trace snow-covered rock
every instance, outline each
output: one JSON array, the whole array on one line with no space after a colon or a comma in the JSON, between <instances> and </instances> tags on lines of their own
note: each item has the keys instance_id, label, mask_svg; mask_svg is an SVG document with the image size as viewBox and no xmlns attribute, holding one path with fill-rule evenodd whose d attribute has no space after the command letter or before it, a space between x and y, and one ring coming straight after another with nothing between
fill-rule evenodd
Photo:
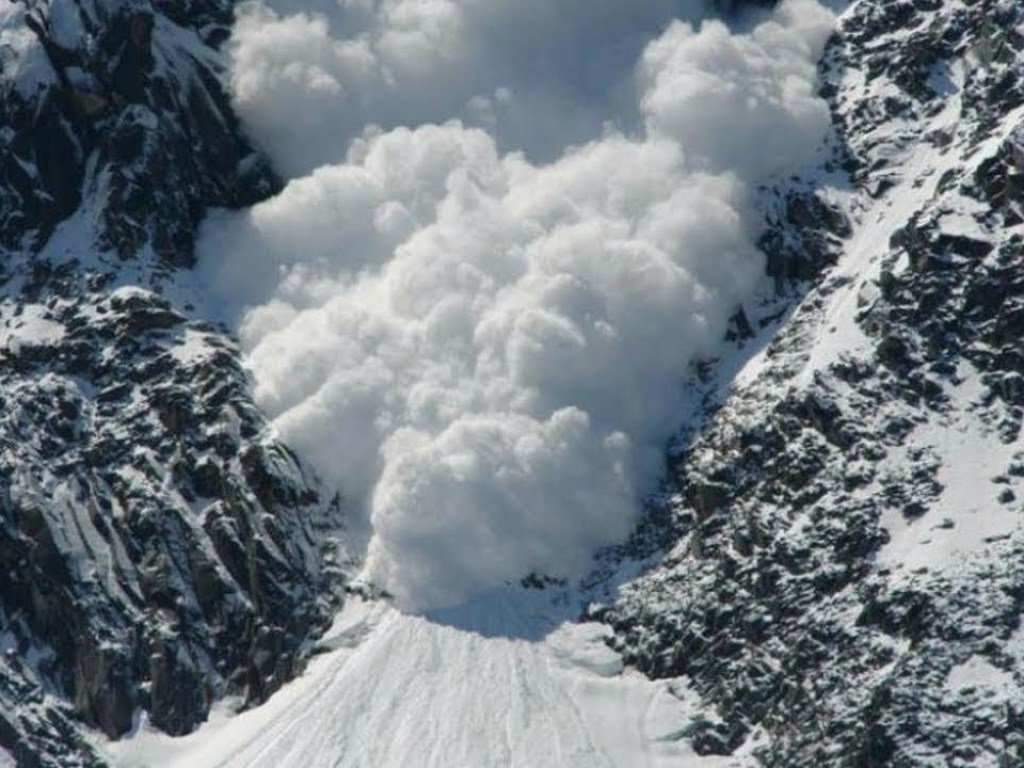
<instances>
[{"instance_id":1,"label":"snow-covered rock","mask_svg":"<svg viewBox=\"0 0 1024 768\"><path fill-rule=\"evenodd\" d=\"M0 3L0 114L0 242L5 248L0 265L0 743L22 765L92 765L100 760L80 733L83 723L116 738L130 730L141 712L165 732L185 733L204 720L213 702L228 692L259 702L297 671L312 636L328 625L340 589L334 550L339 504L273 435L252 403L238 348L224 331L199 319L190 273L194 227L207 206L247 204L275 187L276 181L240 132L220 83L220 42L232 17L230 3L6 2Z\"/></svg>"},{"instance_id":2,"label":"snow-covered rock","mask_svg":"<svg viewBox=\"0 0 1024 768\"><path fill-rule=\"evenodd\" d=\"M839 198L853 228L845 233L819 216L818 223L844 239L781 323L768 326L739 353L743 366L735 377L726 369L708 385L707 417L681 440L665 496L651 520L660 563L592 611L613 622L625 659L656 677L685 675L721 717L694 742L702 753L729 754L744 748L770 765L1010 765L1023 761L1024 661L1014 643L1024 610L1024 560L1021 315L1024 267L1018 136L1024 113L1024 12L1015 2L861 2L847 9L822 66L839 136L847 149L852 184Z\"/></svg>"}]
</instances>

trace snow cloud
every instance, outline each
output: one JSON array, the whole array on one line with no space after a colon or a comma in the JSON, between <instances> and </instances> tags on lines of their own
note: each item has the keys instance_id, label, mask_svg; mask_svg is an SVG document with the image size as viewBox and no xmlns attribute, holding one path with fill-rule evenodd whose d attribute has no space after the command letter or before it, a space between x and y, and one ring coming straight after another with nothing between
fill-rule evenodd
<instances>
[{"instance_id":1,"label":"snow cloud","mask_svg":"<svg viewBox=\"0 0 1024 768\"><path fill-rule=\"evenodd\" d=\"M788 0L740 34L717 22L667 21L674 14L693 15L696 3L631 3L609 0L337 0L312 13L282 1L245 7L237 24L233 75L236 99L251 129L289 173L300 173L281 194L243 213L213 215L204 227L200 256L211 290L235 310L260 404L274 416L276 428L364 513L371 535L365 574L412 610L443 606L534 571L573 578L585 571L595 549L622 539L636 522L640 501L658 482L664 444L677 426L687 365L719 346L729 317L763 282L763 257L752 244L757 224L750 210L750 189L815 158L828 129L827 107L815 97L815 63L834 20L815 0ZM588 62L585 48L618 40L633 60ZM596 87L600 78L629 97L636 124L607 120L629 112ZM566 62L564 82L545 80L545 62ZM536 148L515 126L540 125ZM564 105L567 127L546 111ZM579 125L593 129L589 142L578 141Z\"/></svg>"},{"instance_id":2,"label":"snow cloud","mask_svg":"<svg viewBox=\"0 0 1024 768\"><path fill-rule=\"evenodd\" d=\"M268 150L281 170L292 177L326 163L343 161L347 140L359 135L369 123L387 128L455 119L487 129L503 149L519 148L548 161L570 143L583 143L599 133L606 118L634 118L636 101L632 86L632 68L646 41L675 17L695 18L703 0L646 0L640 4L616 0L282 0L257 0L240 4L232 45L232 80L238 109L258 141Z\"/></svg>"}]
</instances>

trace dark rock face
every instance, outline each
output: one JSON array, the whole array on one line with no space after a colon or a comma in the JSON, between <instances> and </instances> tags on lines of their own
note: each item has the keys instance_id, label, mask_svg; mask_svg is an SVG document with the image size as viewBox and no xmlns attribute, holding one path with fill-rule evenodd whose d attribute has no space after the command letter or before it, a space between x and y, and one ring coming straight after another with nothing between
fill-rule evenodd
<instances>
[{"instance_id":1,"label":"dark rock face","mask_svg":"<svg viewBox=\"0 0 1024 768\"><path fill-rule=\"evenodd\" d=\"M769 8L773 7L777 4L778 0L712 0L712 6L727 13L733 13L753 8Z\"/></svg>"},{"instance_id":2,"label":"dark rock face","mask_svg":"<svg viewBox=\"0 0 1024 768\"><path fill-rule=\"evenodd\" d=\"M195 7L163 2L122 3L103 0L32 2L25 2L24 25L39 41L27 58L35 56L39 82L28 84L13 77L0 85L0 109L5 116L5 130L0 139L0 246L41 248L59 224L86 202L103 224L97 232L97 247L131 259L147 246L169 267L192 264L195 226L208 206L246 206L268 195L278 183L266 163L243 138L219 79L219 62L208 42L224 40L231 17L231 3L222 0Z\"/></svg>"},{"instance_id":3,"label":"dark rock face","mask_svg":"<svg viewBox=\"0 0 1024 768\"><path fill-rule=\"evenodd\" d=\"M83 723L114 738L127 732L142 709L154 725L174 735L188 732L204 720L213 701L230 692L258 703L298 671L310 640L332 616L340 598L339 506L274 436L252 402L240 352L226 333L194 318L198 293L190 283L195 227L208 206L244 206L272 192L278 182L241 133L222 86L220 53L231 19L231 2L115 2L111 0L56 0L24 3L25 47L6 54L0 77L0 247L0 540L0 745L25 766L99 765L100 760L79 732Z\"/></svg>"},{"instance_id":4,"label":"dark rock face","mask_svg":"<svg viewBox=\"0 0 1024 768\"><path fill-rule=\"evenodd\" d=\"M631 663L655 677L686 676L716 716L695 720L688 735L702 754L733 754L740 746L768 766L1024 765L1023 698L1024 532L1020 499L1024 280L1024 207L1021 203L1024 139L1019 128L1024 100L1024 8L1017 2L859 1L849 7L821 69L845 155L834 162L850 171L852 188L845 204L852 226L814 195L787 194L772 211L763 243L781 295L799 296L779 326L765 307L770 342L725 396L708 395L708 417L682 441L664 497L625 554L634 558L658 555L659 565L608 596L592 613L616 625L615 644Z\"/></svg>"}]
</instances>

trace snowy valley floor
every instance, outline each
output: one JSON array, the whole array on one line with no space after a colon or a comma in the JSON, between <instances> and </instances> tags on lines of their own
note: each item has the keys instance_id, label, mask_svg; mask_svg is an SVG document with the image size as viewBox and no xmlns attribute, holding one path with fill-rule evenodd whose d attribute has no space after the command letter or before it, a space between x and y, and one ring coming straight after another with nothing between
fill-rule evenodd
<instances>
[{"instance_id":1,"label":"snowy valley floor","mask_svg":"<svg viewBox=\"0 0 1024 768\"><path fill-rule=\"evenodd\" d=\"M313 659L305 674L261 707L236 715L224 704L197 733L174 739L142 725L132 738L103 747L113 764L123 766L270 766L400 768L431 766L478 768L486 766L614 766L645 767L742 765L734 758L704 758L693 753L682 733L695 713L684 681L652 681L623 666L617 655L604 644L605 625L566 622L545 592L509 591L457 610L428 618L403 614L383 603L352 600L322 642L327 651Z\"/></svg>"}]
</instances>

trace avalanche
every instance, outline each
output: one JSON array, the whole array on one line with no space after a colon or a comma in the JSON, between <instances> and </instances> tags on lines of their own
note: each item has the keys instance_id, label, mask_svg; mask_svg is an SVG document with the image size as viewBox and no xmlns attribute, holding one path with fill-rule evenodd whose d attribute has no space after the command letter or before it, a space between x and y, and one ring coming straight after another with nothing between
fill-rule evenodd
<instances>
[{"instance_id":1,"label":"avalanche","mask_svg":"<svg viewBox=\"0 0 1024 768\"><path fill-rule=\"evenodd\" d=\"M238 323L261 406L274 417L278 432L344 494L371 532L365 575L410 611L453 604L532 572L573 579L585 573L595 550L625 538L662 473L663 446L677 428L688 365L717 351L731 316L765 285L754 189L823 156L829 124L827 105L816 95L818 58L835 20L816 0L787 0L733 32L720 20L673 21L642 50L636 67L633 104L642 124L631 133L612 112L602 135L575 146L558 145L557 159L544 163L502 148L486 127L430 123L431 113L407 116L414 125L386 130L371 126L352 140L340 126L334 138L342 163L320 166L247 212L211 216L198 248L205 279ZM243 15L235 59L236 98L260 136L259 116L289 107L279 88L282 78L318 92L327 120L339 99L354 98L345 84L325 87L327 49L338 72L351 74L354 40L333 38L325 17L298 14L281 18L264 10ZM487 3L443 2L431 7L430 51L416 77L444 79L450 61L463 59ZM381 68L413 42L393 28L416 3L382 5L379 36L366 54ZM271 141L271 153L286 168L308 163L307 144ZM312 25L325 37L315 49L295 47L296 28ZM480 63L498 89L530 73L488 67ZM535 54L525 40L522 49L502 54L523 64ZM404 94L411 73L395 68L393 87ZM641 13L634 21L642 32L651 22ZM603 18L613 31L622 11ZM530 111L513 97L505 107ZM455 80L452 89L482 85Z\"/></svg>"}]
</instances>

